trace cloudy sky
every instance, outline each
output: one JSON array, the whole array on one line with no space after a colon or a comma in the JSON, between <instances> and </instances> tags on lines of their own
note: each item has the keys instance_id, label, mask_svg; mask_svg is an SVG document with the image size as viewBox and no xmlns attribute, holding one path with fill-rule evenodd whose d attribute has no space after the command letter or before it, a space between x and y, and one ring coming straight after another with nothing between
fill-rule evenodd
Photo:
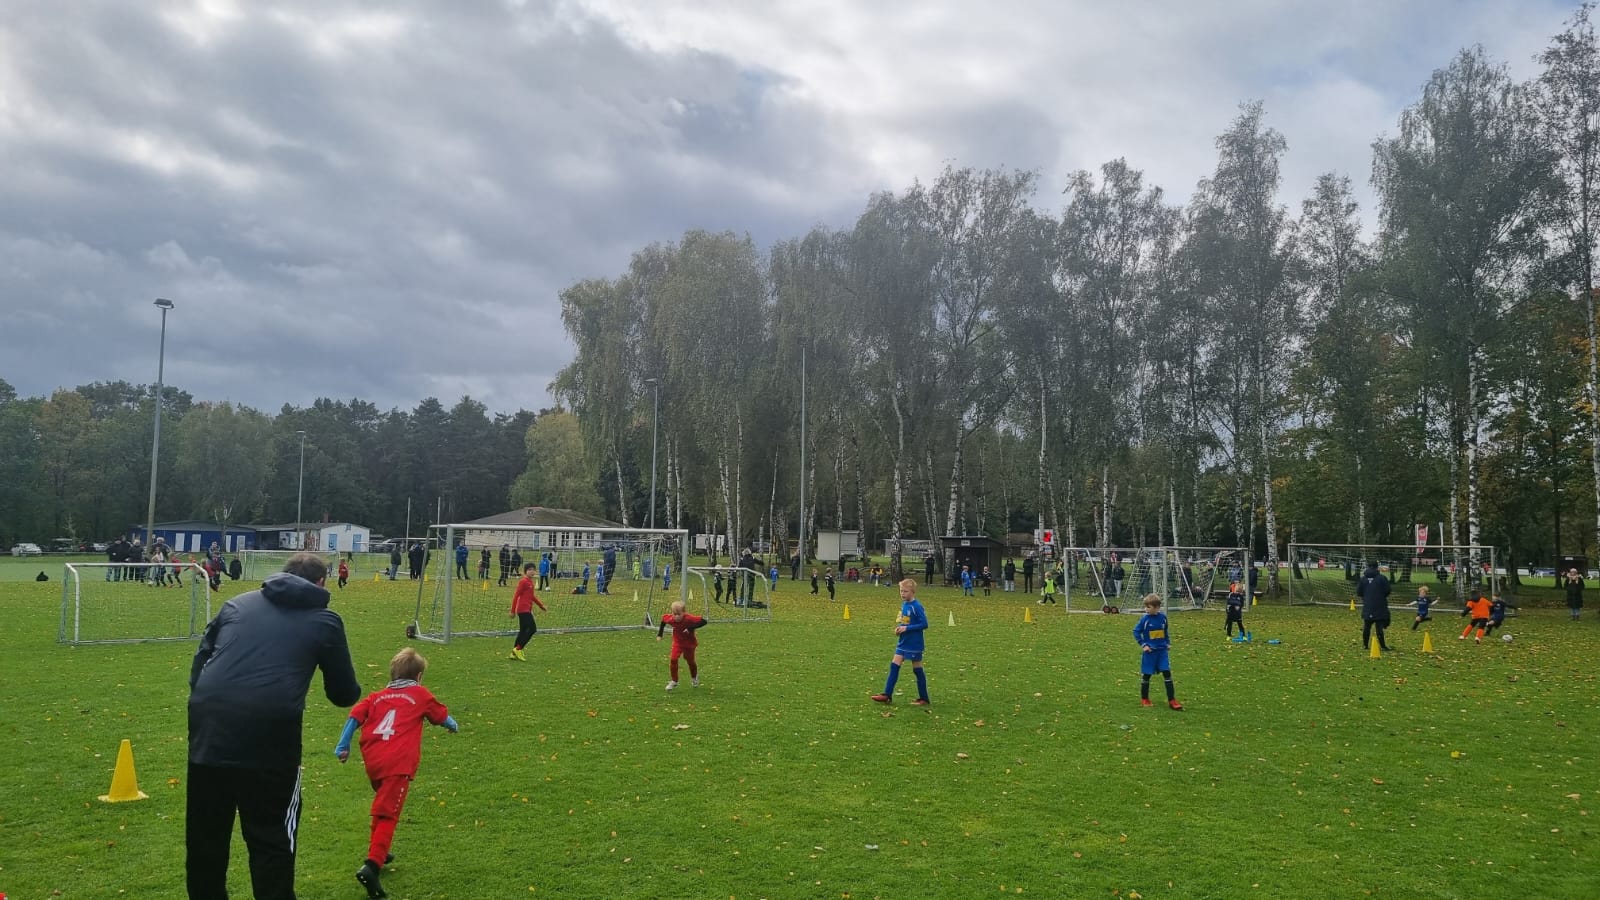
<instances>
[{"instance_id":1,"label":"cloudy sky","mask_svg":"<svg viewBox=\"0 0 1600 900\"><path fill-rule=\"evenodd\" d=\"M170 297L164 377L202 400L231 400L272 412L327 396L407 409L430 395L449 405L467 393L499 413L548 405L547 384L575 352L560 323L558 292L579 278L621 274L633 250L700 228L748 233L763 247L819 224L847 228L869 194L932 179L945 164L1038 170L1038 208L1058 211L1065 174L1122 156L1180 202L1215 165L1213 142L1245 100L1259 99L1288 142L1283 200L1294 210L1319 172L1347 172L1366 190L1372 143L1457 49L1480 42L1520 78L1577 5L1569 0L902 0L0 0L0 375L26 397L96 381L155 382L161 317L153 298Z\"/></svg>"}]
</instances>

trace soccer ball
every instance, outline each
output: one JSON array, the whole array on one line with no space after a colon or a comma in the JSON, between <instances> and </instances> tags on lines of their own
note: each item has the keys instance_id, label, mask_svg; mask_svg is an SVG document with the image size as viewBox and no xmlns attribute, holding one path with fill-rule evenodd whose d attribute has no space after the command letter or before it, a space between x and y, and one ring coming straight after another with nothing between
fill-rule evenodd
<instances>
[{"instance_id":1,"label":"soccer ball","mask_svg":"<svg viewBox=\"0 0 1600 900\"><path fill-rule=\"evenodd\" d=\"M1507 633L1502 636L1502 641L1506 643L1511 643L1513 640L1513 634Z\"/></svg>"}]
</instances>

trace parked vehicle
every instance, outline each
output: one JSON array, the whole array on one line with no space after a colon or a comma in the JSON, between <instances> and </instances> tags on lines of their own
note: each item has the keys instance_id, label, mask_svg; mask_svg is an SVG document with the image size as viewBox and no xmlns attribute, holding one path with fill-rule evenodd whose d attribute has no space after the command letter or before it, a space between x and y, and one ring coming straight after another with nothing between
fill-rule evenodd
<instances>
[{"instance_id":1,"label":"parked vehicle","mask_svg":"<svg viewBox=\"0 0 1600 900\"><path fill-rule=\"evenodd\" d=\"M15 545L11 548L11 555L17 557L42 555L43 551L38 544L27 542L23 542Z\"/></svg>"}]
</instances>

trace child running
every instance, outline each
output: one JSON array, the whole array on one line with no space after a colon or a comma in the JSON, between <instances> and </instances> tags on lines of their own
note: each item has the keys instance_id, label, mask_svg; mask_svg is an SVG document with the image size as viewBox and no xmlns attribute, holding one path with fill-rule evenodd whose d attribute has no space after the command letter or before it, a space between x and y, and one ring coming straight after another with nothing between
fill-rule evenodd
<instances>
[{"instance_id":1,"label":"child running","mask_svg":"<svg viewBox=\"0 0 1600 900\"><path fill-rule=\"evenodd\" d=\"M1424 622L1431 621L1430 612L1432 600L1427 585L1419 586L1418 593L1415 603L1417 610L1417 615L1410 629L1414 631Z\"/></svg>"},{"instance_id":2,"label":"child running","mask_svg":"<svg viewBox=\"0 0 1600 900\"><path fill-rule=\"evenodd\" d=\"M1162 600L1157 594L1147 594L1143 601L1145 612L1133 629L1133 635L1142 648L1141 665L1141 705L1148 707L1153 705L1149 697L1150 677L1158 672L1163 675L1169 708L1182 711L1183 706L1175 697L1175 689L1170 667L1169 654L1170 640L1167 616L1161 612Z\"/></svg>"},{"instance_id":3,"label":"child running","mask_svg":"<svg viewBox=\"0 0 1600 900\"><path fill-rule=\"evenodd\" d=\"M658 628L658 642L662 639L666 626L671 625L673 633L669 662L670 679L664 688L669 691L673 690L679 685L679 660L681 656L687 663L693 687L699 686L696 656L697 642L697 630L707 624L707 619L686 612L684 601L674 601L671 605L671 612L661 618Z\"/></svg>"},{"instance_id":4,"label":"child running","mask_svg":"<svg viewBox=\"0 0 1600 900\"><path fill-rule=\"evenodd\" d=\"M926 706L930 703L923 663L924 647L924 636L928 623L924 607L915 597L917 582L913 579L908 578L899 582L899 592L902 599L902 606L894 632L899 636L895 652L892 658L884 692L870 696L872 700L882 703L892 703L895 686L898 679L902 663L906 660L912 661L919 697L911 705Z\"/></svg>"},{"instance_id":5,"label":"child running","mask_svg":"<svg viewBox=\"0 0 1600 900\"><path fill-rule=\"evenodd\" d=\"M411 783L419 765L424 720L456 733L460 728L447 709L420 682L428 661L408 646L391 658L389 684L354 705L334 752L342 763L349 758L351 741L358 728L361 732L359 745L365 768L375 796L371 809L371 829L368 856L356 873L357 880L366 888L369 898L387 897L379 879L382 867L395 859L390 852L394 834Z\"/></svg>"},{"instance_id":6,"label":"child running","mask_svg":"<svg viewBox=\"0 0 1600 900\"><path fill-rule=\"evenodd\" d=\"M1246 634L1242 620L1242 613L1244 606L1244 593L1240 583L1234 582L1230 586L1226 602L1226 627L1227 635L1232 638L1234 624L1238 625L1241 636Z\"/></svg>"},{"instance_id":7,"label":"child running","mask_svg":"<svg viewBox=\"0 0 1600 900\"><path fill-rule=\"evenodd\" d=\"M348 583L350 572L348 562L346 558L340 558L337 569L337 586L342 590Z\"/></svg>"},{"instance_id":8,"label":"child running","mask_svg":"<svg viewBox=\"0 0 1600 900\"><path fill-rule=\"evenodd\" d=\"M535 594L533 572L539 568L536 563L528 562L523 565L523 576L516 587L512 602L511 615L519 620L519 631L509 658L525 662L523 649L537 630L536 622L532 610L533 605L538 605L541 611L548 611Z\"/></svg>"},{"instance_id":9,"label":"child running","mask_svg":"<svg viewBox=\"0 0 1600 900\"><path fill-rule=\"evenodd\" d=\"M1056 582L1051 572L1045 571L1042 577L1041 599L1037 602L1039 606L1048 603L1052 604L1056 603Z\"/></svg>"},{"instance_id":10,"label":"child running","mask_svg":"<svg viewBox=\"0 0 1600 900\"><path fill-rule=\"evenodd\" d=\"M1462 614L1470 616L1469 625L1463 630L1458 639L1464 640L1473 629L1478 629L1474 642L1481 643L1484 632L1489 620L1491 604L1488 598L1484 597L1480 591L1475 590L1473 596L1467 602Z\"/></svg>"}]
</instances>

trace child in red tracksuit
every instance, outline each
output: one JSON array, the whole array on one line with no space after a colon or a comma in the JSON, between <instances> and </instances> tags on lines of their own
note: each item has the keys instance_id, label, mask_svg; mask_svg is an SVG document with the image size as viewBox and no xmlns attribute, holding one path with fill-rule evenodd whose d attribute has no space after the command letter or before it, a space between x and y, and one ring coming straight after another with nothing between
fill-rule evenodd
<instances>
[{"instance_id":1,"label":"child in red tracksuit","mask_svg":"<svg viewBox=\"0 0 1600 900\"><path fill-rule=\"evenodd\" d=\"M352 736L360 729L360 750L375 796L371 809L371 834L367 857L355 876L367 890L370 899L386 897L378 876L383 866L394 860L389 851L410 784L420 763L422 724L425 720L457 733L459 727L444 705L419 683L428 661L408 646L391 659L389 685L355 704L334 752L341 762L348 760Z\"/></svg>"},{"instance_id":2,"label":"child in red tracksuit","mask_svg":"<svg viewBox=\"0 0 1600 900\"><path fill-rule=\"evenodd\" d=\"M672 626L673 634L669 665L670 679L665 688L669 691L677 688L679 680L679 656L687 661L693 686L698 687L698 671L696 659L697 640L696 631L707 623L706 618L686 613L685 603L676 600L671 606L671 613L662 617L658 629L658 641L662 639L665 630L668 625Z\"/></svg>"},{"instance_id":3,"label":"child in red tracksuit","mask_svg":"<svg viewBox=\"0 0 1600 900\"><path fill-rule=\"evenodd\" d=\"M349 567L346 558L341 558L338 565L337 572L338 577L337 584L341 590L345 587L349 578Z\"/></svg>"}]
</instances>

